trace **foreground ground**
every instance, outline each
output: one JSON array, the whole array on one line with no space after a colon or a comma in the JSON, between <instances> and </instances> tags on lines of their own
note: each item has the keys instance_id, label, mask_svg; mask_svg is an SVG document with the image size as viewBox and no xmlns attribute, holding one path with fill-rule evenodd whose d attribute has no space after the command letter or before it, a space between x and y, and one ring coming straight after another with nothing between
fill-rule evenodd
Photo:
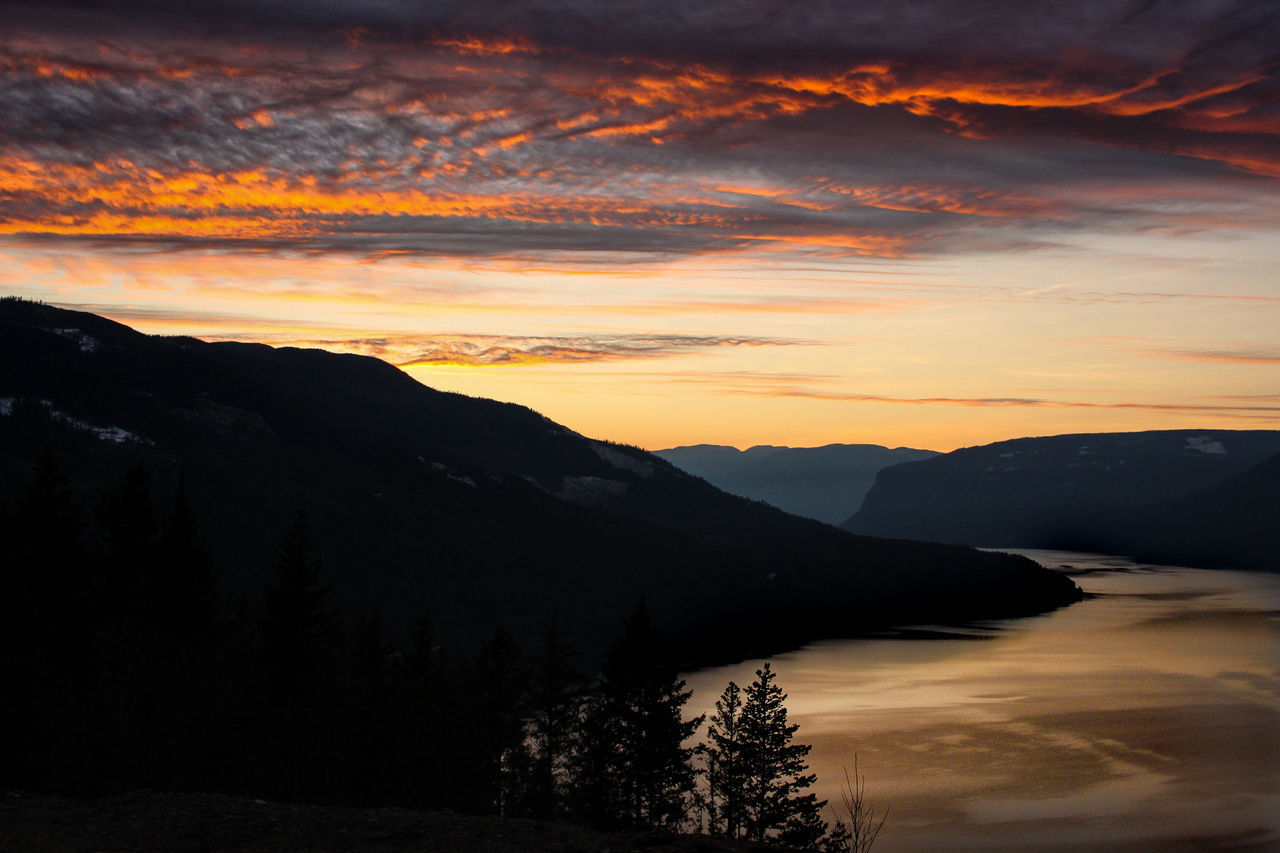
<instances>
[{"instance_id":1,"label":"foreground ground","mask_svg":"<svg viewBox=\"0 0 1280 853\"><path fill-rule=\"evenodd\" d=\"M610 835L562 823L470 817L452 813L383 808L363 809L277 803L219 795L136 792L93 801L7 791L0 794L0 850L27 853L109 853L167 851L174 853L294 853L299 850L314 853L432 853L450 851L473 853L515 853L520 850L571 853L594 851L661 853L737 853L778 848L730 843L697 836L680 836L663 833Z\"/></svg>"}]
</instances>

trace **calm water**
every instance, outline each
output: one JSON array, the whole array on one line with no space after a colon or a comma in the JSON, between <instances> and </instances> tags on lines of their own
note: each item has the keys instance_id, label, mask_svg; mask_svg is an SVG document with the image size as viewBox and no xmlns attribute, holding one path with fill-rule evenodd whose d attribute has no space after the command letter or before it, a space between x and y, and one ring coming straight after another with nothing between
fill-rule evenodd
<instances>
[{"instance_id":1,"label":"calm water","mask_svg":"<svg viewBox=\"0 0 1280 853\"><path fill-rule=\"evenodd\" d=\"M871 804L892 807L875 853L968 849L1062 851L1280 850L1280 576L1140 565L1117 557L1027 550L1028 555L1049 567L1065 566L1091 598L1053 614L980 626L942 639L867 639L822 642L772 659L800 742L812 743L811 768L819 775L820 795L838 801L838 781L857 753ZM761 660L689 674L693 712L708 711L729 679L748 684Z\"/></svg>"}]
</instances>

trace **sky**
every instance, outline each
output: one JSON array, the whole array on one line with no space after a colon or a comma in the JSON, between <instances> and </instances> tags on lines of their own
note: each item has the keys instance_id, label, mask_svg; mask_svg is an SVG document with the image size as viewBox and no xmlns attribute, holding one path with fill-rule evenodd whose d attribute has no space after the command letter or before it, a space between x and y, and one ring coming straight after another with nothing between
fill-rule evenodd
<instances>
[{"instance_id":1,"label":"sky","mask_svg":"<svg viewBox=\"0 0 1280 853\"><path fill-rule=\"evenodd\" d=\"M584 434L654 449L693 443L811 446L839 442L946 449L1028 435L1175 428L1280 429L1280 6L1270 1L1102 2L751 0L487 0L216 0L179 4L159 0L0 0L0 292L100 313L146 332L316 347L383 357L433 388L523 403Z\"/></svg>"}]
</instances>

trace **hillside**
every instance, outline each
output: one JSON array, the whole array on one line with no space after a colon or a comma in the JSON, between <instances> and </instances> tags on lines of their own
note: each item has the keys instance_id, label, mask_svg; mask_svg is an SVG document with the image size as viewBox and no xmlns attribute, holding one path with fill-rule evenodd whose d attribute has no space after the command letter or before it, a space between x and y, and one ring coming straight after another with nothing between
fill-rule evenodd
<instances>
[{"instance_id":1,"label":"hillside","mask_svg":"<svg viewBox=\"0 0 1280 853\"><path fill-rule=\"evenodd\" d=\"M935 451L861 444L833 444L820 447L795 448L760 445L739 452L738 448L703 444L654 451L656 455L732 494L763 501L793 514L833 524L841 522L860 506L878 471L887 466L937 456Z\"/></svg>"},{"instance_id":2,"label":"hillside","mask_svg":"<svg viewBox=\"0 0 1280 853\"><path fill-rule=\"evenodd\" d=\"M1100 544L1109 545L1151 561L1206 566L1242 567L1280 571L1280 454L1276 454L1242 473L1178 499L1158 502L1121 515L1103 533Z\"/></svg>"},{"instance_id":3,"label":"hillside","mask_svg":"<svg viewBox=\"0 0 1280 853\"><path fill-rule=\"evenodd\" d=\"M1039 547L1155 554L1194 563L1257 565L1243 553L1258 551L1248 540L1268 529L1269 521L1248 522L1261 515L1271 520L1280 514L1267 465L1247 474L1280 451L1280 431L1180 430L1026 438L959 450L934 458L884 469L860 510L841 527L862 534L997 547Z\"/></svg>"},{"instance_id":4,"label":"hillside","mask_svg":"<svg viewBox=\"0 0 1280 853\"><path fill-rule=\"evenodd\" d=\"M378 359L318 351L148 336L94 315L9 299L0 302L0 498L17 494L42 446L53 445L86 508L142 459L159 485L172 491L181 471L229 587L253 596L297 507L310 514L330 581L346 607L380 614L394 629L430 609L444 634L466 644L500 623L526 636L558 608L589 650L613 636L620 616L643 594L688 655L741 654L894 620L957 619L1039 611L1076 599L1077 588L1025 559L958 548L860 538L723 492L644 451L585 438L524 407L434 391Z\"/></svg>"}]
</instances>

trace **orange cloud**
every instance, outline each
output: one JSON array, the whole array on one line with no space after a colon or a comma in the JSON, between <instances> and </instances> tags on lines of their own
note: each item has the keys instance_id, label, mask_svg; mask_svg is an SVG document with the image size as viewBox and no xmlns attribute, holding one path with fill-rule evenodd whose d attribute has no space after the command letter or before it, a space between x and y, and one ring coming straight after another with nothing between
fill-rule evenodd
<instances>
[{"instance_id":1,"label":"orange cloud","mask_svg":"<svg viewBox=\"0 0 1280 853\"><path fill-rule=\"evenodd\" d=\"M134 45L103 54L97 40L51 46L22 42L0 59L13 74L47 82L74 104L101 102L107 112L133 97L134 118L168 110L155 145L143 130L131 146L86 124L66 143L0 147L0 234L106 237L330 242L382 257L421 251L520 255L522 250L691 254L771 249L837 257L905 258L952 248L1027 243L998 236L979 241L965 228L1014 230L1041 222L1082 222L1102 215L1085 200L1019 180L996 180L1001 166L983 162L962 179L903 179L903 162L868 171L854 158L831 157L829 172L797 169L788 134L821 139L827 113L850 103L910 122L914 132L1002 134L962 107L999 107L1019 114L1051 109L1200 130L1184 139L1152 135L1100 140L1209 160L1259 175L1280 177L1280 159L1258 140L1248 144L1203 127L1274 129L1276 122L1250 106L1256 71L1191 86L1171 68L1116 74L1113 82L1078 82L1051 63L1033 75L1012 65L964 63L939 71L874 57L835 71L783 72L628 54L590 56L520 35L451 34L411 45L357 25L342 29L345 41L315 53L267 43L153 51ZM1234 219L1181 214L1163 218L1188 227L1232 227ZM746 145L742 168L719 165L716 157ZM682 153L669 161L655 153L655 144L680 142ZM50 134L48 117L40 116L29 132ZM884 162L896 156L892 139L882 142ZM1131 193L1118 195L1114 206L1137 204ZM491 235L502 224L513 249ZM965 225L938 215L990 220Z\"/></svg>"},{"instance_id":2,"label":"orange cloud","mask_svg":"<svg viewBox=\"0 0 1280 853\"><path fill-rule=\"evenodd\" d=\"M938 405L977 408L1039 408L1062 409L1130 410L1172 413L1203 413L1234 417L1243 417L1280 421L1280 405L1235 405L1184 403L1108 402L1070 401L1015 397L910 397L818 391L792 387L782 387L762 390L744 390L739 393L762 394L766 396L807 398L841 402L887 403L920 406Z\"/></svg>"},{"instance_id":3,"label":"orange cloud","mask_svg":"<svg viewBox=\"0 0 1280 853\"><path fill-rule=\"evenodd\" d=\"M441 38L433 40L430 44L435 47L455 52L462 55L489 56L500 56L516 54L538 54L542 50L527 39L508 36L481 36L471 35L458 38Z\"/></svg>"},{"instance_id":4,"label":"orange cloud","mask_svg":"<svg viewBox=\"0 0 1280 853\"><path fill-rule=\"evenodd\" d=\"M827 181L822 187L826 191L851 198L864 205L891 210L931 213L941 212L1000 218L1054 215L1062 215L1067 209L1065 205L1022 193L970 186L920 185L890 186L849 186Z\"/></svg>"},{"instance_id":5,"label":"orange cloud","mask_svg":"<svg viewBox=\"0 0 1280 853\"><path fill-rule=\"evenodd\" d=\"M647 335L633 334L531 337L473 335L389 335L342 339L268 332L254 338L279 346L299 346L370 355L388 360L400 367L436 366L473 367L507 367L554 363L570 364L624 360L663 358L719 347L751 347L798 345L798 341L740 337L724 337L700 335ZM205 340L218 340L222 338L206 336ZM244 334L230 339L245 340Z\"/></svg>"}]
</instances>

